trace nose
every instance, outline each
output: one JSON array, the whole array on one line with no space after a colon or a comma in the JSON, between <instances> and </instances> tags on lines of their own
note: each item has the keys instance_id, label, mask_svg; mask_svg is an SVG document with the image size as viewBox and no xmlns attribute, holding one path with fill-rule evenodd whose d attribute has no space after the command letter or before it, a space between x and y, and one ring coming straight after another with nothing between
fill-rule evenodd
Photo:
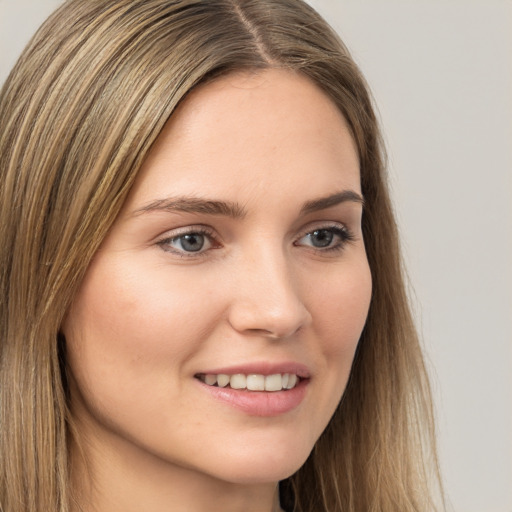
<instances>
[{"instance_id":1,"label":"nose","mask_svg":"<svg viewBox=\"0 0 512 512\"><path fill-rule=\"evenodd\" d=\"M276 339L283 339L291 336L311 323L312 317L301 296L298 270L293 271L284 254L275 251L279 254L264 254L254 255L241 264L238 271L234 270L233 274L234 292L229 311L229 322L234 329L240 333Z\"/></svg>"}]
</instances>

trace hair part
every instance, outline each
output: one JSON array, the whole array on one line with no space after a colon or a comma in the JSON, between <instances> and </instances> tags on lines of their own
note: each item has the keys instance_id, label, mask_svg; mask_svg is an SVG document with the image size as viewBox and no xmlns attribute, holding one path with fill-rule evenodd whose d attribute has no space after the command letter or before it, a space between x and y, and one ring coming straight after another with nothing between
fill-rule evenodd
<instances>
[{"instance_id":1,"label":"hair part","mask_svg":"<svg viewBox=\"0 0 512 512\"><path fill-rule=\"evenodd\" d=\"M363 233L373 280L373 297L344 398L304 466L280 485L283 505L296 512L436 511L429 482L439 485L431 397L425 369L406 294L396 226L387 187L380 134L367 85L342 42L313 9L300 0L68 0L38 31L18 61L0 93L0 238L3 242L0 251L0 510L7 512L70 512L68 443L72 432L63 367L62 343L58 343L60 326L92 259L121 208L146 155L175 108L195 86L234 71L283 68L306 75L334 101L346 119L358 148L364 204Z\"/></svg>"}]
</instances>

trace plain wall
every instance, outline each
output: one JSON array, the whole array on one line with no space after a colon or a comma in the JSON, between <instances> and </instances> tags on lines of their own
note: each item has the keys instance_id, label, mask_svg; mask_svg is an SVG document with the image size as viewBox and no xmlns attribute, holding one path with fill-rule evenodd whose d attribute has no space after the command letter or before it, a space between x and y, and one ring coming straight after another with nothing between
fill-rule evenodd
<instances>
[{"instance_id":1,"label":"plain wall","mask_svg":"<svg viewBox=\"0 0 512 512\"><path fill-rule=\"evenodd\" d=\"M392 0L310 0L342 36L368 79L377 101L388 146L390 171L404 249L413 288L418 320L433 377L438 415L440 451L447 492L454 512L512 512L512 210L512 2L504 0ZM33 32L50 11L61 2L56 0L0 0L0 83Z\"/></svg>"}]
</instances>

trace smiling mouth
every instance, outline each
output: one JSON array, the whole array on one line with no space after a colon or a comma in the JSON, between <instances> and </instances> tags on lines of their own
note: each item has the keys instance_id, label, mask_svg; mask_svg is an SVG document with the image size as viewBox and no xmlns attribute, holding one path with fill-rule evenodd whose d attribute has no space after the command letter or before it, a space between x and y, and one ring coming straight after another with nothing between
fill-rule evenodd
<instances>
[{"instance_id":1,"label":"smiling mouth","mask_svg":"<svg viewBox=\"0 0 512 512\"><path fill-rule=\"evenodd\" d=\"M194 377L209 386L215 387L228 388L239 390L275 392L280 391L285 391L293 389L300 383L301 379L296 374L290 373L268 375L256 374L239 374L230 375L226 374L198 374Z\"/></svg>"}]
</instances>

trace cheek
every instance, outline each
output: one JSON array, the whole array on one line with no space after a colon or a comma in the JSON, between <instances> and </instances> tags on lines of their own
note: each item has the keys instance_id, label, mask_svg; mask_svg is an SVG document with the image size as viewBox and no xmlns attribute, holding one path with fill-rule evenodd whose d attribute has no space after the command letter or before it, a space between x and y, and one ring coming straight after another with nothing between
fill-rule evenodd
<instances>
[{"instance_id":1,"label":"cheek","mask_svg":"<svg viewBox=\"0 0 512 512\"><path fill-rule=\"evenodd\" d=\"M179 348L180 340L184 344L194 337L193 327L198 324L189 320L200 310L204 310L201 297L185 278L181 279L175 275L167 280L165 272L159 271L148 271L132 272L138 265L106 264L91 266L76 298L64 327L69 329L75 337L80 337L88 341L84 344L111 351L119 344L124 352L133 353L142 352L149 354L154 349L169 347L174 349Z\"/></svg>"},{"instance_id":2,"label":"cheek","mask_svg":"<svg viewBox=\"0 0 512 512\"><path fill-rule=\"evenodd\" d=\"M322 358L325 365L324 371L329 384L334 391L332 395L332 404L337 405L347 383L358 342L365 324L371 299L372 285L370 270L365 258L361 258L354 264L349 266L342 272L334 278L329 279L315 294L313 315L315 319L314 328L322 348Z\"/></svg>"},{"instance_id":3,"label":"cheek","mask_svg":"<svg viewBox=\"0 0 512 512\"><path fill-rule=\"evenodd\" d=\"M333 277L324 281L323 286L318 288L314 299L315 309L314 314L318 321L318 328L323 330L325 335L330 340L329 349L341 351L355 349L366 320L371 299L372 289L372 283L370 270L366 258L361 258L345 268Z\"/></svg>"},{"instance_id":4,"label":"cheek","mask_svg":"<svg viewBox=\"0 0 512 512\"><path fill-rule=\"evenodd\" d=\"M75 380L82 391L99 396L104 400L119 393L123 394L152 386L157 391L172 380L178 385L180 373L210 324L215 322L215 311L208 310L205 299L198 296L196 289L184 278L174 275L167 281L166 274L160 270L134 272L133 267L140 269L145 267L136 265L129 267L121 263L102 260L101 264L92 264L62 328L67 341L68 365Z\"/></svg>"}]
</instances>

